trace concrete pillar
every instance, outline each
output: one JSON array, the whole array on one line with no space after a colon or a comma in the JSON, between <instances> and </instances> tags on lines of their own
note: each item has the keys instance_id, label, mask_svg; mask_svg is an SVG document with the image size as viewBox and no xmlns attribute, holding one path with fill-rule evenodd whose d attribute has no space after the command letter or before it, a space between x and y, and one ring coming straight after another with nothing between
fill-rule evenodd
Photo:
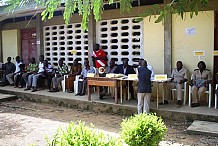
<instances>
[{"instance_id":1,"label":"concrete pillar","mask_svg":"<svg viewBox=\"0 0 218 146\"><path fill-rule=\"evenodd\" d=\"M165 19L164 24L164 73L168 75L169 76L170 76L172 67L172 16L171 14Z\"/></svg>"},{"instance_id":2,"label":"concrete pillar","mask_svg":"<svg viewBox=\"0 0 218 146\"><path fill-rule=\"evenodd\" d=\"M40 13L36 15L36 24L37 22L36 27L36 37L37 43L36 41L37 45L37 51L38 57L35 59L39 60L38 59L40 55L44 55L44 51L43 36L43 30L41 18L41 14Z\"/></svg>"},{"instance_id":3,"label":"concrete pillar","mask_svg":"<svg viewBox=\"0 0 218 146\"><path fill-rule=\"evenodd\" d=\"M88 23L88 55L89 53L88 58L90 62L90 64L94 65L93 64L91 57L91 56L93 52L93 46L96 42L96 21L95 21L93 13L90 15L90 17Z\"/></svg>"},{"instance_id":4,"label":"concrete pillar","mask_svg":"<svg viewBox=\"0 0 218 146\"><path fill-rule=\"evenodd\" d=\"M1 21L0 23L0 62L3 62L3 54L2 41L2 25L3 25Z\"/></svg>"}]
</instances>

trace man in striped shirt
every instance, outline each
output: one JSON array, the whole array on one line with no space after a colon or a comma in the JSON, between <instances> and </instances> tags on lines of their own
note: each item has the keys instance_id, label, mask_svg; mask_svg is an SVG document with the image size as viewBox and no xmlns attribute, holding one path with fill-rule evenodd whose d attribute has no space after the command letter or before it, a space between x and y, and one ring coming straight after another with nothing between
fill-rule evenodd
<instances>
[{"instance_id":1,"label":"man in striped shirt","mask_svg":"<svg viewBox=\"0 0 218 146\"><path fill-rule=\"evenodd\" d=\"M61 58L59 61L58 68L56 74L56 76L52 78L53 88L54 89L49 89L49 92L57 92L59 91L58 88L59 83L63 80L64 80L64 75L68 74L68 66L62 61L65 61Z\"/></svg>"}]
</instances>

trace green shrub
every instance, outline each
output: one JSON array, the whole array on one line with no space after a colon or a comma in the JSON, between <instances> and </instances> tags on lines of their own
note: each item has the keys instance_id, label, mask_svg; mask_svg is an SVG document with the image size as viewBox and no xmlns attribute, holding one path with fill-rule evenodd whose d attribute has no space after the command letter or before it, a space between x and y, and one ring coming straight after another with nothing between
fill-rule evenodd
<instances>
[{"instance_id":1,"label":"green shrub","mask_svg":"<svg viewBox=\"0 0 218 146\"><path fill-rule=\"evenodd\" d=\"M153 114L141 114L128 118L130 119L124 119L122 123L121 124L122 130L121 134L123 139L124 139L125 143L129 145L130 146L157 146L159 143L163 138L166 133L167 129L162 119Z\"/></svg>"},{"instance_id":2,"label":"green shrub","mask_svg":"<svg viewBox=\"0 0 218 146\"><path fill-rule=\"evenodd\" d=\"M66 129L61 129L59 128L51 141L47 138L48 146L122 146L122 142L120 139L109 136L109 135L99 131L93 129L94 127L92 124L92 128L85 126L85 123L79 122L79 124L71 123L68 125Z\"/></svg>"}]
</instances>

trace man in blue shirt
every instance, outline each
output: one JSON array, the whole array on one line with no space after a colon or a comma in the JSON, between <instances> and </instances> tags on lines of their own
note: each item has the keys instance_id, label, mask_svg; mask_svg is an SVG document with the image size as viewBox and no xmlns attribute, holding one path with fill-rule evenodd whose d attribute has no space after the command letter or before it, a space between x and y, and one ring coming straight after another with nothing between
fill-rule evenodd
<instances>
[{"instance_id":1,"label":"man in blue shirt","mask_svg":"<svg viewBox=\"0 0 218 146\"><path fill-rule=\"evenodd\" d=\"M138 87L138 114L143 113L149 113L149 108L151 93L152 92L151 87L151 79L150 81L151 76L151 72L147 67L147 62L144 60L142 60L141 63L141 67L138 68L138 78L139 82Z\"/></svg>"}]
</instances>

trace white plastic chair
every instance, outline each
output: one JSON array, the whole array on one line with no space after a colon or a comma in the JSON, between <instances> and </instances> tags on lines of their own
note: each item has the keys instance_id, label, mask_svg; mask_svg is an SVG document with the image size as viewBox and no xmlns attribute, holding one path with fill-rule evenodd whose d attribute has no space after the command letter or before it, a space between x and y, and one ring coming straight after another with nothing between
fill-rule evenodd
<instances>
[{"instance_id":1,"label":"white plastic chair","mask_svg":"<svg viewBox=\"0 0 218 146\"><path fill-rule=\"evenodd\" d=\"M64 93L66 90L66 80L68 77L68 75L64 75L64 80L61 81L62 89Z\"/></svg>"},{"instance_id":2,"label":"white plastic chair","mask_svg":"<svg viewBox=\"0 0 218 146\"><path fill-rule=\"evenodd\" d=\"M184 101L183 105L186 105L186 98L187 92L188 82L184 82L184 86L182 90L184 92L184 96L183 103ZM174 101L175 98L175 94L174 94L177 90L178 89L175 88L171 89L172 93L172 97Z\"/></svg>"},{"instance_id":3,"label":"white plastic chair","mask_svg":"<svg viewBox=\"0 0 218 146\"><path fill-rule=\"evenodd\" d=\"M213 85L209 84L209 88L208 91L203 92L206 94L207 94L208 98L207 101L208 99L208 107L211 108L211 104L212 90L212 86ZM192 88L189 84L189 106L191 106L191 90L192 92L191 88Z\"/></svg>"},{"instance_id":4,"label":"white plastic chair","mask_svg":"<svg viewBox=\"0 0 218 146\"><path fill-rule=\"evenodd\" d=\"M218 98L215 92L215 109L217 109L217 100ZM216 84L216 86L215 90L217 90L218 86L218 84Z\"/></svg>"},{"instance_id":5,"label":"white plastic chair","mask_svg":"<svg viewBox=\"0 0 218 146\"><path fill-rule=\"evenodd\" d=\"M78 87L79 79L80 75L76 75L74 83L74 93L77 94L78 92Z\"/></svg>"}]
</instances>

